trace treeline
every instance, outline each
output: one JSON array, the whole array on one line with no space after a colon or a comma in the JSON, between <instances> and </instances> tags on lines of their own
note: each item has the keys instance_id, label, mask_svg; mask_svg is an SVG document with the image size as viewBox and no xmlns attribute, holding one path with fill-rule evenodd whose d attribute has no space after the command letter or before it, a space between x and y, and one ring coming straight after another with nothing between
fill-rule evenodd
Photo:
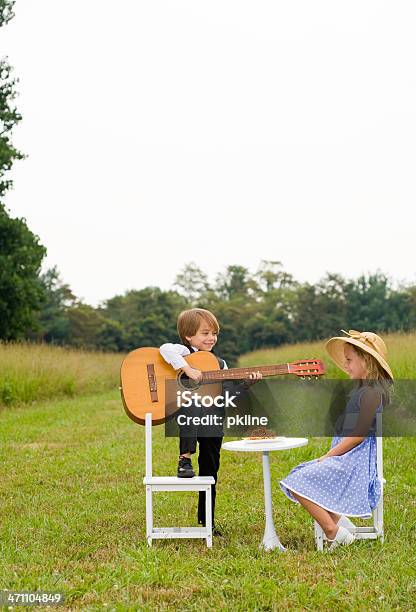
<instances>
[{"instance_id":1,"label":"treeline","mask_svg":"<svg viewBox=\"0 0 416 612\"><path fill-rule=\"evenodd\" d=\"M166 291L153 287L130 291L112 298L96 308L80 302L68 286L62 282L56 269L50 270L40 278L44 293L44 300L34 326L25 336L31 339L57 344L109 351L125 352L141 346L157 346L167 341L177 341L176 316L182 309L197 306L213 310L222 326L217 351L232 364L239 355L258 348L296 342L317 340L338 334L341 328L381 331L408 331L416 328L416 286L393 287L391 281L381 272L348 280L337 274L327 274L318 284L300 283L284 270L279 262L263 261L255 274L243 266L231 265L210 284L205 273L192 262L177 276L173 289Z\"/></svg>"}]
</instances>

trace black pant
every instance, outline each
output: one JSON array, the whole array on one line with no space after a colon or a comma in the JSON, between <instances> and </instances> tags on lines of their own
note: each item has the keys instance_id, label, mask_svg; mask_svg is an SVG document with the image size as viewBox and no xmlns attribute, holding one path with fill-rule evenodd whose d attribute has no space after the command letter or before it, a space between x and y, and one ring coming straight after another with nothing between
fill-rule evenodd
<instances>
[{"instance_id":1,"label":"black pant","mask_svg":"<svg viewBox=\"0 0 416 612\"><path fill-rule=\"evenodd\" d=\"M214 525L214 518L217 476L220 465L220 453L223 437L223 429L222 424L217 426L211 426L193 425L191 420L191 424L179 425L180 447L180 454L182 455L187 453L194 454L199 443L199 454L198 458L199 472L199 476L213 476L215 483L211 486L212 502L212 525ZM194 416L202 417L208 415L216 415L221 418L225 417L223 409L215 408L208 409L194 406L180 410L177 415ZM198 511L198 523L205 525L206 514L205 511L205 501L206 495L204 491L199 492Z\"/></svg>"},{"instance_id":2,"label":"black pant","mask_svg":"<svg viewBox=\"0 0 416 612\"><path fill-rule=\"evenodd\" d=\"M223 437L207 437L200 436L196 437L180 437L180 454L189 453L194 454L196 451L197 441L199 445L199 454L198 458L199 472L199 476L214 476L215 484L211 486L212 502L212 525L214 525L214 519L216 492L216 488L217 476L220 465L220 453ZM205 499L206 495L204 491L200 491L198 503L198 523L205 525L206 520L205 507Z\"/></svg>"},{"instance_id":3,"label":"black pant","mask_svg":"<svg viewBox=\"0 0 416 612\"><path fill-rule=\"evenodd\" d=\"M215 510L216 488L217 476L220 465L220 451L223 438L221 437L212 438L204 437L198 437L199 449L198 463L200 476L213 476L215 481L214 485L211 486L212 502L212 525L215 525L214 516ZM206 496L205 491L199 491L198 510L198 523L205 525L206 519L205 506Z\"/></svg>"}]
</instances>

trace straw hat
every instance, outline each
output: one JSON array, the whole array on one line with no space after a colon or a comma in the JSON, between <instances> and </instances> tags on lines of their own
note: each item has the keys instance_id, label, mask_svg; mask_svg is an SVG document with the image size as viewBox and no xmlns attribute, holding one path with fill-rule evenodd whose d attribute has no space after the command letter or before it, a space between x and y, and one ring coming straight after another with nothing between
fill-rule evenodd
<instances>
[{"instance_id":1,"label":"straw hat","mask_svg":"<svg viewBox=\"0 0 416 612\"><path fill-rule=\"evenodd\" d=\"M387 362L387 348L381 337L372 332L361 332L354 330L345 331L341 330L347 337L335 337L330 339L326 344L326 349L328 353L333 360L342 370L346 372L345 365L344 347L345 343L354 345L372 355L393 381L393 374Z\"/></svg>"}]
</instances>

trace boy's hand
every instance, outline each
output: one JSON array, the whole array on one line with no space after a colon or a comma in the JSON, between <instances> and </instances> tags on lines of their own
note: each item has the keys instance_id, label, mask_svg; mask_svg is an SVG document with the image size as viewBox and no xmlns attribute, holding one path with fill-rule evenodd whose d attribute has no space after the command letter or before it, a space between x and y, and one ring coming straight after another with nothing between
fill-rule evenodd
<instances>
[{"instance_id":1,"label":"boy's hand","mask_svg":"<svg viewBox=\"0 0 416 612\"><path fill-rule=\"evenodd\" d=\"M254 384L259 380L263 378L261 372L258 371L254 371L250 373L249 378L244 380L244 386L249 387Z\"/></svg>"},{"instance_id":2,"label":"boy's hand","mask_svg":"<svg viewBox=\"0 0 416 612\"><path fill-rule=\"evenodd\" d=\"M199 382L202 378L202 372L199 370L191 367L191 366L187 366L183 368L184 373L191 379Z\"/></svg>"}]
</instances>

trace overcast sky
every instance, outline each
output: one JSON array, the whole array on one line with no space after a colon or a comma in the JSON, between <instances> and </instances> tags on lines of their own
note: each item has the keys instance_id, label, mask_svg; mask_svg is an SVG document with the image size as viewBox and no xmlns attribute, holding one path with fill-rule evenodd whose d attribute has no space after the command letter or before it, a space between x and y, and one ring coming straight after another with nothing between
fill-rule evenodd
<instances>
[{"instance_id":1,"label":"overcast sky","mask_svg":"<svg viewBox=\"0 0 416 612\"><path fill-rule=\"evenodd\" d=\"M35 0L16 0L15 17L1 32L1 56L7 55L19 80L17 105L24 118L14 134L14 143L29 157L13 167L14 190L7 195L6 204L13 216L23 216L48 250L46 267L56 265L77 296L94 305L125 290L153 285L168 289L186 262L194 261L213 278L229 264L245 265L255 272L261 259L279 260L299 280L316 281L329 270L350 277L380 269L396 280L415 282L416 128L416 4L412 1L245 1Z\"/></svg>"}]
</instances>

